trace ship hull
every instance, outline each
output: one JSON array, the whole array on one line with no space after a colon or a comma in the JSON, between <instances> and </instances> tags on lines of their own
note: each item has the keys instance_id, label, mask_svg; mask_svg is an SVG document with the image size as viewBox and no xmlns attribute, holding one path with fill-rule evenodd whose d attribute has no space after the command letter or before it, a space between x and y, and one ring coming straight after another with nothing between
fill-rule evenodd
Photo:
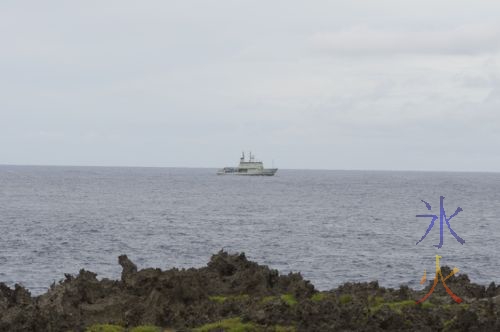
<instances>
[{"instance_id":1,"label":"ship hull","mask_svg":"<svg viewBox=\"0 0 500 332\"><path fill-rule=\"evenodd\" d=\"M269 169L255 170L250 170L235 168L225 168L227 169L218 170L217 175L227 175L248 176L274 176L278 169L276 168Z\"/></svg>"}]
</instances>

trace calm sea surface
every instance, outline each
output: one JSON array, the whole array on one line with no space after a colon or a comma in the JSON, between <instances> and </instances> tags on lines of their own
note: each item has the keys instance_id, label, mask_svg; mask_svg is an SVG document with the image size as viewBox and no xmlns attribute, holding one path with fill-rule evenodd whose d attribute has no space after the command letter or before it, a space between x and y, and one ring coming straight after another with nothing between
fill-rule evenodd
<instances>
[{"instance_id":1,"label":"calm sea surface","mask_svg":"<svg viewBox=\"0 0 500 332\"><path fill-rule=\"evenodd\" d=\"M433 275L436 254L442 255L442 265L455 266L477 283L500 282L500 173L464 173L279 170L276 177L253 177L217 176L213 169L131 168L0 166L0 280L10 285L21 283L35 294L43 292L52 282L63 278L63 273L76 273L82 268L97 272L100 277L118 278L122 269L117 263L118 254L126 254L140 267L200 267L207 263L211 255L223 248L231 252L244 251L249 258L283 272L299 271L319 289L329 289L347 281L364 281L379 280L381 285L395 287L404 283L416 288L424 270ZM444 245L440 250L432 246L439 242L439 218L425 240L416 245L429 225L430 218L416 218L417 214L439 214L439 196L445 196L444 207L449 217L459 206L464 210L450 221L452 229L467 242L463 245L458 243L444 224ZM429 202L433 210L428 212L422 200Z\"/></svg>"}]
</instances>

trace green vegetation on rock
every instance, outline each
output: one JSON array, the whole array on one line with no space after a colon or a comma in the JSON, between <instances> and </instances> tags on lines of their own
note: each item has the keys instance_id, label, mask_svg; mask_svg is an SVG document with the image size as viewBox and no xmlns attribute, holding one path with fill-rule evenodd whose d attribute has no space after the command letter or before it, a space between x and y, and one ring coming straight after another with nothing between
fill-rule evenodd
<instances>
[{"instance_id":1,"label":"green vegetation on rock","mask_svg":"<svg viewBox=\"0 0 500 332\"><path fill-rule=\"evenodd\" d=\"M159 332L163 331L159 327L151 325L145 325L141 326L135 327L130 330L130 332Z\"/></svg>"},{"instance_id":2,"label":"green vegetation on rock","mask_svg":"<svg viewBox=\"0 0 500 332\"><path fill-rule=\"evenodd\" d=\"M325 293L318 293L314 294L311 298L311 300L314 302L320 302L326 298L327 296L327 294Z\"/></svg>"},{"instance_id":3,"label":"green vegetation on rock","mask_svg":"<svg viewBox=\"0 0 500 332\"><path fill-rule=\"evenodd\" d=\"M339 300L341 304L346 304L352 302L352 296L348 294L344 294L340 296Z\"/></svg>"},{"instance_id":4,"label":"green vegetation on rock","mask_svg":"<svg viewBox=\"0 0 500 332\"><path fill-rule=\"evenodd\" d=\"M125 330L122 326L109 324L96 324L89 327L84 331L89 332L124 332Z\"/></svg>"},{"instance_id":5,"label":"green vegetation on rock","mask_svg":"<svg viewBox=\"0 0 500 332\"><path fill-rule=\"evenodd\" d=\"M218 331L222 330L225 332L250 332L257 331L256 326L252 323L243 323L240 318L229 318L231 319L226 319L219 322L212 323L206 324L200 327L194 329L195 332L207 332Z\"/></svg>"},{"instance_id":6,"label":"green vegetation on rock","mask_svg":"<svg viewBox=\"0 0 500 332\"><path fill-rule=\"evenodd\" d=\"M241 294L239 295L219 296L209 296L209 300L219 303L223 303L226 301L232 300L237 301L243 301L249 299L250 296L247 294Z\"/></svg>"},{"instance_id":7,"label":"green vegetation on rock","mask_svg":"<svg viewBox=\"0 0 500 332\"><path fill-rule=\"evenodd\" d=\"M285 302L287 305L292 306L296 305L298 303L295 297L291 294L284 294L280 296L281 300Z\"/></svg>"},{"instance_id":8,"label":"green vegetation on rock","mask_svg":"<svg viewBox=\"0 0 500 332\"><path fill-rule=\"evenodd\" d=\"M296 332L296 331L295 327L291 326L286 326L276 325L274 328L274 332Z\"/></svg>"},{"instance_id":9,"label":"green vegetation on rock","mask_svg":"<svg viewBox=\"0 0 500 332\"><path fill-rule=\"evenodd\" d=\"M265 304L270 302L276 299L276 296L267 296L262 298L262 303Z\"/></svg>"},{"instance_id":10,"label":"green vegetation on rock","mask_svg":"<svg viewBox=\"0 0 500 332\"><path fill-rule=\"evenodd\" d=\"M227 297L223 296L209 296L209 300L219 303L222 303L226 301L227 299Z\"/></svg>"},{"instance_id":11,"label":"green vegetation on rock","mask_svg":"<svg viewBox=\"0 0 500 332\"><path fill-rule=\"evenodd\" d=\"M428 301L424 301L426 302L423 302L421 306L423 307L421 308L428 309L433 308L435 306L432 302Z\"/></svg>"},{"instance_id":12,"label":"green vegetation on rock","mask_svg":"<svg viewBox=\"0 0 500 332\"><path fill-rule=\"evenodd\" d=\"M371 304L375 305L379 305L383 303L384 302L384 298L380 296L368 296L368 302Z\"/></svg>"}]
</instances>

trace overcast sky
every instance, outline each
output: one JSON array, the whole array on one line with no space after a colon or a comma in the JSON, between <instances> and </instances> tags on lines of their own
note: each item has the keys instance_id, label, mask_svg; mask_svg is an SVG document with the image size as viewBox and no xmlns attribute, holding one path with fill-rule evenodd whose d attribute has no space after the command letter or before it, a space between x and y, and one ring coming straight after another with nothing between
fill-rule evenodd
<instances>
[{"instance_id":1,"label":"overcast sky","mask_svg":"<svg viewBox=\"0 0 500 332\"><path fill-rule=\"evenodd\" d=\"M251 151L267 165L285 168L500 171L500 2L495 0L387 1L237 1L166 1L33 1L3 0L0 6L0 164L24 164L213 167L236 165L242 149Z\"/></svg>"}]
</instances>

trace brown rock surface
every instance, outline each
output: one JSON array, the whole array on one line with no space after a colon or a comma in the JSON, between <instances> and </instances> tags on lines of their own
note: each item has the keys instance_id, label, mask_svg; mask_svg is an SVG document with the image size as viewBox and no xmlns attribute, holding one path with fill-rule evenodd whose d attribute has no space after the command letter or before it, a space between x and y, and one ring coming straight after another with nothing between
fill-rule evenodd
<instances>
[{"instance_id":1,"label":"brown rock surface","mask_svg":"<svg viewBox=\"0 0 500 332\"><path fill-rule=\"evenodd\" d=\"M163 270L150 268L137 271L136 265L123 255L119 257L119 263L123 268L121 280L98 280L95 273L82 270L75 276L69 275L42 295L34 297L25 289L17 284L13 290L0 282L0 331L83 331L86 327L96 323L112 323L128 326L151 324L185 331L200 325L233 317L239 317L265 330L272 330L275 325L294 326L297 331L399 331L403 330L440 331L489 331L500 330L499 315L500 290L493 284L487 287L471 283L466 274L451 278L446 282L454 292L465 299L466 304L456 305L439 286L424 306L414 304L425 292L418 292L403 286L397 290L380 287L377 282L365 283L347 283L319 296L313 285L298 274L281 275L276 271L247 260L244 254L229 254L222 251L212 257L206 267L200 268ZM443 267L443 274L450 269Z\"/></svg>"}]
</instances>

